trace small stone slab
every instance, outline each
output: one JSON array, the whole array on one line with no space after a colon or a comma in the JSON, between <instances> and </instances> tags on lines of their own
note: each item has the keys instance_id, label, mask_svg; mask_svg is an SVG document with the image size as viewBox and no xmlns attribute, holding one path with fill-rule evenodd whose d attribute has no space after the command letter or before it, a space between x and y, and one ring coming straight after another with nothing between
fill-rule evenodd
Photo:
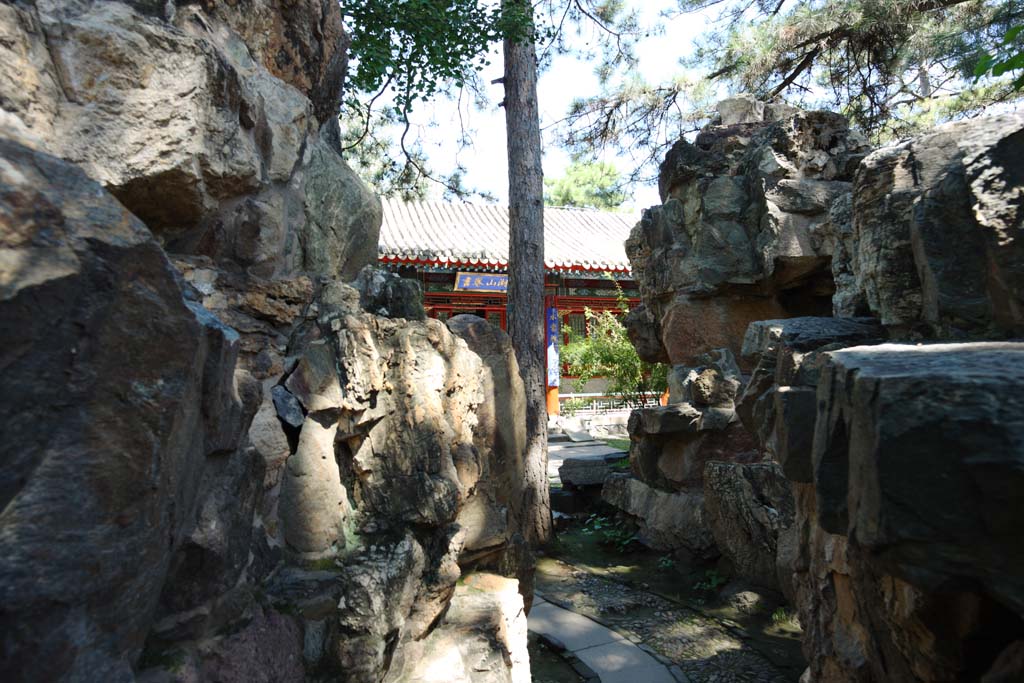
<instances>
[{"instance_id":1,"label":"small stone slab","mask_svg":"<svg viewBox=\"0 0 1024 683\"><path fill-rule=\"evenodd\" d=\"M567 427L563 427L564 432L572 442L591 442L595 441L592 435L585 431L575 430Z\"/></svg>"},{"instance_id":2,"label":"small stone slab","mask_svg":"<svg viewBox=\"0 0 1024 683\"><path fill-rule=\"evenodd\" d=\"M549 458L556 457L560 459L564 459L569 457L576 458L591 456L603 456L617 454L621 456L626 455L623 451L601 443L597 443L590 445L578 445L567 448L559 446L549 446Z\"/></svg>"},{"instance_id":3,"label":"small stone slab","mask_svg":"<svg viewBox=\"0 0 1024 683\"><path fill-rule=\"evenodd\" d=\"M588 458L567 458L559 468L558 473L563 485L580 486L602 485L610 472L610 468L606 459L590 457Z\"/></svg>"}]
</instances>

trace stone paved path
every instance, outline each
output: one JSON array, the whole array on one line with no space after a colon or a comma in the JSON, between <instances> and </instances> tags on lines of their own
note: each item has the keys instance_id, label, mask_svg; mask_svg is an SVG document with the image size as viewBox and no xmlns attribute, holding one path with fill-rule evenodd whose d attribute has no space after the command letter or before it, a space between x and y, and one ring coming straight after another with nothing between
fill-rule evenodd
<instances>
[{"instance_id":1,"label":"stone paved path","mask_svg":"<svg viewBox=\"0 0 1024 683\"><path fill-rule=\"evenodd\" d=\"M554 561L566 572L557 577L548 571L538 572L538 585L547 603L590 623L603 622L595 624L621 642L627 642L670 667L675 680L693 683L791 683L797 679L802 669L784 672L751 646L736 624L730 624L693 611L648 592L595 576L560 562ZM643 676L630 678L628 683L644 683ZM532 610L529 618L531 630L535 630ZM601 679L605 682L628 679ZM555 636L566 642L556 631Z\"/></svg>"},{"instance_id":2,"label":"stone paved path","mask_svg":"<svg viewBox=\"0 0 1024 683\"><path fill-rule=\"evenodd\" d=\"M601 683L679 683L687 680L678 671L674 676L670 669L650 654L617 633L594 621L545 600L538 593L528 618L529 629L559 643L586 665L600 678Z\"/></svg>"}]
</instances>

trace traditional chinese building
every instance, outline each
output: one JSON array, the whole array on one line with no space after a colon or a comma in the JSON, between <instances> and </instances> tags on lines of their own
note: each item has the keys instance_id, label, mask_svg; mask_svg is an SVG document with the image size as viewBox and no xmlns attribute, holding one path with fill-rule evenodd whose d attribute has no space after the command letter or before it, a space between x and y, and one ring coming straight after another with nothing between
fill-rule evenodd
<instances>
[{"instance_id":1,"label":"traditional chinese building","mask_svg":"<svg viewBox=\"0 0 1024 683\"><path fill-rule=\"evenodd\" d=\"M383 200L383 219L378 250L381 266L401 275L421 281L428 316L443 319L465 312L484 317L505 329L509 232L507 206ZM545 208L545 315L549 338L555 339L553 358L549 341L549 412L557 411L558 389L572 397L571 379L557 363L557 346L568 340L568 330L586 334L584 310L618 310L616 283L633 305L640 303L623 245L636 219L631 214L563 208ZM601 393L601 382L587 388L587 393Z\"/></svg>"}]
</instances>

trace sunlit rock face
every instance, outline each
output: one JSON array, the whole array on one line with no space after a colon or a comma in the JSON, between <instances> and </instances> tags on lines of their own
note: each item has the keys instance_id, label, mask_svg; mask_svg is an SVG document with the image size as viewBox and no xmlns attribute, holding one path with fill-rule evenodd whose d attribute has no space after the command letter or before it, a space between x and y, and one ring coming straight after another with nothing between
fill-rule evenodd
<instances>
[{"instance_id":1,"label":"sunlit rock face","mask_svg":"<svg viewBox=\"0 0 1024 683\"><path fill-rule=\"evenodd\" d=\"M347 40L336 3L312 0L295 3L250 0L234 3L181 3L86 1L71 3L39 2L0 7L0 24L8 34L0 51L0 103L47 151L78 164L145 222L164 245L174 252L201 254L238 264L260 277L305 271L349 279L373 260L381 216L379 201L340 158L336 116L346 65Z\"/></svg>"},{"instance_id":2,"label":"sunlit rock face","mask_svg":"<svg viewBox=\"0 0 1024 683\"><path fill-rule=\"evenodd\" d=\"M850 192L854 169L868 151L864 139L850 130L844 117L827 112L805 112L781 105L765 105L745 97L722 102L720 122L707 126L692 143L682 139L672 147L661 167L659 186L664 205L647 209L625 245L640 286L643 302L663 351L646 344L638 347L648 360L666 357L674 364L689 364L698 355L725 346L739 356L739 343L748 323L760 319L828 312L834 289L829 266L835 240L830 214L834 201ZM631 337L647 339L649 332L631 331Z\"/></svg>"},{"instance_id":3,"label":"sunlit rock face","mask_svg":"<svg viewBox=\"0 0 1024 683\"><path fill-rule=\"evenodd\" d=\"M509 576L519 608L510 612L507 598L490 597L472 608L474 614L492 619L521 613L524 601L514 587L531 596L533 558L518 531L524 511L522 407L525 396L508 336L481 319L463 315L446 324L424 316L416 283L366 268L351 285L330 281L317 291L290 335L280 377L269 380L263 409L275 416L277 423L254 421L253 431L272 452L264 453L263 502L255 517L268 563L279 568L261 586L273 608L296 616L306 636L306 674L344 677L348 680L417 680L443 653L432 649L415 657L406 653L438 629L461 629L462 611L454 605L456 582L465 571L487 568ZM507 661L501 648L521 648L520 642L498 643L482 625L475 648L494 647L494 663ZM210 288L206 297L211 306L237 298ZM390 674L392 662L402 661L400 671Z\"/></svg>"}]
</instances>

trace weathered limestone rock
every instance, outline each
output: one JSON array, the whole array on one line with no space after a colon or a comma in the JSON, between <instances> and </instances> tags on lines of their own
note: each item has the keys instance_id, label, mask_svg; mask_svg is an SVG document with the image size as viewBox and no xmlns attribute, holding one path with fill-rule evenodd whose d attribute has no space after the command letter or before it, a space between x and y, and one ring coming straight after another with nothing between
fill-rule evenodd
<instances>
[{"instance_id":1,"label":"weathered limestone rock","mask_svg":"<svg viewBox=\"0 0 1024 683\"><path fill-rule=\"evenodd\" d=\"M847 320L795 321L787 333L784 321L762 324L761 331L778 327L758 367L773 366L773 378L761 395L773 399L770 422L761 426L789 478L794 481L795 524L780 531L776 553L780 585L799 607L811 680L959 680L969 671L985 672L1023 629L1019 579L1024 561L1016 542L1019 508L1009 490L1015 486L1020 454L1021 411L1014 387L1019 386L1021 344L879 345L836 349L833 341L849 333ZM982 653L969 645L982 639L990 644ZM749 340L761 334L753 327ZM826 334L833 324L837 337ZM861 330L869 338L872 327Z\"/></svg>"},{"instance_id":2,"label":"weathered limestone rock","mask_svg":"<svg viewBox=\"0 0 1024 683\"><path fill-rule=\"evenodd\" d=\"M566 458L558 470L558 476L564 487L571 489L577 489L581 487L594 486L603 484L612 471L609 461L605 458L586 457L588 458Z\"/></svg>"},{"instance_id":3,"label":"weathered limestone rock","mask_svg":"<svg viewBox=\"0 0 1024 683\"><path fill-rule=\"evenodd\" d=\"M829 312L833 290L829 265L834 243L829 216L833 203L850 192L854 168L867 151L865 142L849 129L845 118L826 112L804 112L775 106L767 116L764 105L746 96L727 100L720 105L722 124L706 127L693 142L680 141L671 149L662 165L659 183L663 205L646 211L625 246L640 285L642 299L664 351L660 355L645 349L645 359L666 354L673 364L692 364L694 356L724 346L739 356L738 342L750 321ZM644 338L652 333L633 330L630 338ZM627 321L632 327L645 324L640 318Z\"/></svg>"},{"instance_id":4,"label":"weathered limestone rock","mask_svg":"<svg viewBox=\"0 0 1024 683\"><path fill-rule=\"evenodd\" d=\"M734 463L708 462L704 474L704 501L705 519L712 532L716 547L731 562L735 573L762 587L779 589L781 584L776 561L780 534L793 524L794 506L789 483L776 463L738 464Z\"/></svg>"},{"instance_id":5,"label":"weathered limestone rock","mask_svg":"<svg viewBox=\"0 0 1024 683\"><path fill-rule=\"evenodd\" d=\"M702 494L699 489L680 492L669 492L656 489L635 478L626 475L612 474L606 480L602 489L603 500L637 519L640 539L649 547L660 550L671 550L684 549L697 556L714 555L714 541L705 517Z\"/></svg>"},{"instance_id":6,"label":"weathered limestone rock","mask_svg":"<svg viewBox=\"0 0 1024 683\"><path fill-rule=\"evenodd\" d=\"M280 515L284 540L288 547L305 556L319 557L345 546L344 528L348 511L346 491L337 473L334 450L334 442L338 427L335 423L324 424L314 416L308 416L301 429L297 450L288 458L282 483Z\"/></svg>"},{"instance_id":7,"label":"weathered limestone rock","mask_svg":"<svg viewBox=\"0 0 1024 683\"><path fill-rule=\"evenodd\" d=\"M665 159L660 184L664 205L646 213L627 245L647 312L635 317L633 335L651 358L659 354L684 367L673 378L675 398L712 400L701 370L688 372L696 357L717 345L737 350L743 326L742 363L757 363L735 409L769 462L746 464L709 462L703 477L704 522L714 531L714 543L742 574L769 584L774 580L800 611L809 681L1016 680L1024 669L1020 643L1024 634L1022 508L1015 493L1023 484L1024 410L1019 397L1024 346L1015 342L897 345L883 343L890 338L947 340L1006 339L1021 335L1021 211L1024 186L1020 149L1024 116L1012 114L944 125L919 138L864 156L865 148L832 114L769 112L747 97L723 104L720 125L707 128L692 144L678 143ZM690 435L708 412L683 402L675 411L647 419L653 430ZM643 475L667 486L657 459L640 460ZM826 296L838 318L822 318ZM773 312L747 328L755 311Z\"/></svg>"},{"instance_id":8,"label":"weathered limestone rock","mask_svg":"<svg viewBox=\"0 0 1024 683\"><path fill-rule=\"evenodd\" d=\"M347 71L349 38L343 29L335 4L329 0L238 0L230 3L210 3L205 9L237 31L258 62L273 75L311 98L316 119L322 124L337 115L338 103Z\"/></svg>"},{"instance_id":9,"label":"weathered limestone rock","mask_svg":"<svg viewBox=\"0 0 1024 683\"><path fill-rule=\"evenodd\" d=\"M534 503L526 488L525 435L525 393L510 337L499 328L476 316L460 315L449 319L446 324L453 334L465 341L470 351L480 357L482 364L481 376L482 401L476 408L476 424L474 428L474 447L478 453L488 456L480 458L481 468L478 475L471 464L470 449L460 449L456 455L461 480L467 484L476 480L467 502L457 521L466 531L466 542L458 563L465 567L487 568L516 576L527 610L531 606L533 595L533 556L523 532ZM474 509L480 513L480 517L472 517ZM484 529L501 529L492 533Z\"/></svg>"},{"instance_id":10,"label":"weathered limestone rock","mask_svg":"<svg viewBox=\"0 0 1024 683\"><path fill-rule=\"evenodd\" d=\"M669 378L669 405L633 410L627 426L631 442L629 457L633 480L612 476L604 478L603 500L638 518L644 542L656 548L684 548L697 555L712 555L711 531L705 514L695 511L702 503L706 466L710 461L747 462L758 459L755 442L741 425L735 409L735 402L741 376L733 354L727 349L717 349L696 357L697 366L675 365Z\"/></svg>"},{"instance_id":11,"label":"weathered limestone rock","mask_svg":"<svg viewBox=\"0 0 1024 683\"><path fill-rule=\"evenodd\" d=\"M476 573L466 576L456 589L449 609L440 625L427 638L408 647L389 672L386 683L529 683L531 676L528 654L526 650L527 634L526 616L516 581L493 574Z\"/></svg>"},{"instance_id":12,"label":"weathered limestone rock","mask_svg":"<svg viewBox=\"0 0 1024 683\"><path fill-rule=\"evenodd\" d=\"M838 344L843 346L858 345L873 341L885 340L885 330L873 318L837 318L797 317L780 320L763 320L752 323L747 329L743 339L743 355L749 359L760 360L774 348L785 347L787 355L815 350L829 344Z\"/></svg>"},{"instance_id":13,"label":"weathered limestone rock","mask_svg":"<svg viewBox=\"0 0 1024 683\"><path fill-rule=\"evenodd\" d=\"M861 297L885 325L907 330L924 322L928 336L984 335L1011 336L1024 332L1022 269L1024 253L1018 234L1023 220L1021 213L1020 140L1024 122L1023 114L1004 114L971 121L946 124L919 138L871 153L857 172L853 197L851 244L834 262L834 271L851 274L842 281L836 298L844 300Z\"/></svg>"},{"instance_id":14,"label":"weathered limestone rock","mask_svg":"<svg viewBox=\"0 0 1024 683\"><path fill-rule=\"evenodd\" d=\"M723 407L706 407L702 410L688 403L640 409L631 414L629 429L631 441L630 463L634 476L652 486L668 491L675 491L701 486L705 464L711 460L733 460L755 450L756 446L742 427L731 404Z\"/></svg>"},{"instance_id":15,"label":"weathered limestone rock","mask_svg":"<svg viewBox=\"0 0 1024 683\"><path fill-rule=\"evenodd\" d=\"M1024 548L1018 543L1024 519L1024 508L1017 494L1024 483L1024 405L1018 389L1024 384L1024 343L976 343L912 346L889 344L832 351L818 387L819 412L814 441L814 470L819 522L826 531L847 536L902 578L922 590L935 591L952 581L977 580L995 600L1018 614L1024 614Z\"/></svg>"},{"instance_id":16,"label":"weathered limestone rock","mask_svg":"<svg viewBox=\"0 0 1024 683\"><path fill-rule=\"evenodd\" d=\"M339 157L336 115L346 64L347 41L337 4L321 0L287 3L271 0L197 4L106 2L54 3L41 0L1 9L8 38L0 49L0 105L24 125L46 150L81 165L176 252L199 253L239 264L262 276L305 270L348 279L373 260L381 215L380 203Z\"/></svg>"},{"instance_id":17,"label":"weathered limestone rock","mask_svg":"<svg viewBox=\"0 0 1024 683\"><path fill-rule=\"evenodd\" d=\"M698 406L707 406L732 409L734 405L741 382L741 374L735 358L729 350L724 348L714 350L698 357L696 367L675 366L668 375L669 404L686 403Z\"/></svg>"},{"instance_id":18,"label":"weathered limestone rock","mask_svg":"<svg viewBox=\"0 0 1024 683\"><path fill-rule=\"evenodd\" d=\"M409 282L365 270L352 286L329 282L315 299L305 324L291 337L294 368L283 384L308 413L286 467L280 494L281 541L292 558L321 558L334 564L327 577L294 575L287 585L269 590L281 606L295 603L294 593L306 594L304 616L308 621L337 620L341 627L324 629L314 650L323 654L307 664L307 670L346 673L350 680L379 680L388 670L389 662L420 646L448 608L463 567L487 567L521 578L527 591L532 584L532 559L516 526L525 518L523 489L524 443L521 420L498 406L523 406L524 394L508 337L482 319L462 315L450 324L469 344L438 321L424 318L417 291L410 300ZM364 307L410 318L384 318L367 312Z\"/></svg>"},{"instance_id":19,"label":"weathered limestone rock","mask_svg":"<svg viewBox=\"0 0 1024 683\"><path fill-rule=\"evenodd\" d=\"M58 159L8 141L0 141L0 304L4 344L1 460L0 585L4 637L0 673L5 680L131 680L131 666L141 652L174 554L194 529L205 460L230 447L248 425L233 382L238 337L185 295L169 261L143 225L81 171ZM228 401L209 413L213 400ZM208 414L225 421L209 423Z\"/></svg>"},{"instance_id":20,"label":"weathered limestone rock","mask_svg":"<svg viewBox=\"0 0 1024 683\"><path fill-rule=\"evenodd\" d=\"M747 430L756 437L762 447L781 465L787 477L793 481L807 482L811 480L810 448L816 411L815 393L824 352L852 344L868 344L885 339L885 330L871 318L829 318L799 317L787 319L759 321L751 324L744 337L743 354L749 360L757 360L757 365L735 409Z\"/></svg>"}]
</instances>

